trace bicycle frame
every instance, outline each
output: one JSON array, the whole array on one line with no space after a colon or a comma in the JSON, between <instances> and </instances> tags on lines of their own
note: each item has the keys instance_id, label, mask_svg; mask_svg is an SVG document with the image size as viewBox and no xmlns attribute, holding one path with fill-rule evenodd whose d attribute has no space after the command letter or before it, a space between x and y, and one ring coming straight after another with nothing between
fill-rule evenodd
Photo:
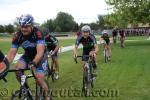
<instances>
[{"instance_id":1,"label":"bicycle frame","mask_svg":"<svg viewBox=\"0 0 150 100\"><path fill-rule=\"evenodd\" d=\"M11 100L14 100L15 97L18 97L18 99L22 99L21 98L23 94L23 99L29 100L28 99L29 97L30 100L34 100L33 99L32 93L27 83L27 79L33 77L35 77L33 71L32 74L26 75L25 74L21 75L21 80L20 85L21 83L20 89L15 92L15 94L12 94ZM14 69L7 71L10 72L15 72L19 71L24 72L26 70L31 70L28 68L24 69L20 69L18 70Z\"/></svg>"},{"instance_id":2,"label":"bicycle frame","mask_svg":"<svg viewBox=\"0 0 150 100\"><path fill-rule=\"evenodd\" d=\"M107 63L109 58L108 48L107 47L105 43L104 46L104 52L103 50L104 54L105 63Z\"/></svg>"},{"instance_id":3,"label":"bicycle frame","mask_svg":"<svg viewBox=\"0 0 150 100\"><path fill-rule=\"evenodd\" d=\"M88 94L89 85L91 82L91 87L93 88L94 87L93 80L93 73L92 75L93 69L93 64L92 66L94 58L92 56L86 55L85 56L90 58L89 59L89 60L85 62L84 66L83 67L83 84L82 91L86 97ZM78 57L74 59L76 63L78 63L77 58L82 57L84 56L77 56Z\"/></svg>"}]
</instances>

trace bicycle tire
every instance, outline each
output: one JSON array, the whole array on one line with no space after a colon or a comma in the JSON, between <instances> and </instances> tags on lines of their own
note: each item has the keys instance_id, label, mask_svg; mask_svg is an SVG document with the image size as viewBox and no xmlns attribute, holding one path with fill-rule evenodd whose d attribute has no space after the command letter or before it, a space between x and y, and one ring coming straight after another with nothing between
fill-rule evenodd
<instances>
[{"instance_id":1,"label":"bicycle tire","mask_svg":"<svg viewBox=\"0 0 150 100\"><path fill-rule=\"evenodd\" d=\"M93 73L93 61L90 65L90 79L91 87L94 88L94 83L93 76L94 78Z\"/></svg>"},{"instance_id":2,"label":"bicycle tire","mask_svg":"<svg viewBox=\"0 0 150 100\"><path fill-rule=\"evenodd\" d=\"M87 67L84 68L83 77L83 85L82 92L83 92L85 97L89 96L88 95L89 82L89 78L88 71Z\"/></svg>"},{"instance_id":3,"label":"bicycle tire","mask_svg":"<svg viewBox=\"0 0 150 100\"><path fill-rule=\"evenodd\" d=\"M104 55L105 63L109 62L108 61L108 56L107 51L108 50L104 49Z\"/></svg>"},{"instance_id":4,"label":"bicycle tire","mask_svg":"<svg viewBox=\"0 0 150 100\"><path fill-rule=\"evenodd\" d=\"M36 100L43 100L44 99L42 95L44 93L41 93L42 89L36 82Z\"/></svg>"},{"instance_id":5,"label":"bicycle tire","mask_svg":"<svg viewBox=\"0 0 150 100\"><path fill-rule=\"evenodd\" d=\"M14 95L13 93L10 99L11 100L34 100L32 96L29 96L29 93L27 96L23 95L21 95L20 90L16 90L18 91L15 91ZM28 92L29 92L29 91L28 90Z\"/></svg>"},{"instance_id":6,"label":"bicycle tire","mask_svg":"<svg viewBox=\"0 0 150 100\"><path fill-rule=\"evenodd\" d=\"M52 82L55 82L55 70L52 70L52 72L51 76Z\"/></svg>"}]
</instances>

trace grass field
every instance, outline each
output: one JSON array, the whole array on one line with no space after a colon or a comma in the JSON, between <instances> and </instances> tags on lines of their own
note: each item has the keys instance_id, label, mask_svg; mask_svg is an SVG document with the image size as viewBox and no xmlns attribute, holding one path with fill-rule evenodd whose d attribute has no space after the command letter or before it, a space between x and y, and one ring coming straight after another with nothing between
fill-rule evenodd
<instances>
[{"instance_id":1,"label":"grass field","mask_svg":"<svg viewBox=\"0 0 150 100\"><path fill-rule=\"evenodd\" d=\"M60 79L53 83L50 79L50 86L53 91L54 100L150 100L150 94L149 96L150 90L150 74L149 76L150 70L150 60L149 62L150 54L149 56L150 50L150 41L144 41L144 39L140 39L140 41L134 41L126 42L126 48L121 48L120 49L119 44L112 44L111 49L112 47L112 58L111 62L107 63L108 64L104 63L102 47L100 49L99 53L97 57L98 72L98 76L95 85L94 89L91 89L91 93L93 93L94 94L89 97L77 97L79 96L82 85L82 69L80 61L79 64L75 64L72 58L72 52L61 53L59 56L60 68ZM16 79L14 74L13 73L9 73L7 77L8 83L4 83L3 81L0 81L0 87L1 91L4 88L8 89L8 95L6 96L10 96L12 90L16 90L19 86ZM0 42L0 47L4 52L8 51L9 45L11 43ZM74 97L72 97L72 94L68 94L67 92L63 92L67 90L73 90ZM30 81L30 85L34 84L33 80L31 78ZM67 41L75 41L73 40L65 40L64 39L65 43L70 43ZM81 50L79 50L79 54L81 54ZM61 91L61 94L57 93ZM139 38L135 38L133 39L137 39Z\"/></svg>"}]
</instances>

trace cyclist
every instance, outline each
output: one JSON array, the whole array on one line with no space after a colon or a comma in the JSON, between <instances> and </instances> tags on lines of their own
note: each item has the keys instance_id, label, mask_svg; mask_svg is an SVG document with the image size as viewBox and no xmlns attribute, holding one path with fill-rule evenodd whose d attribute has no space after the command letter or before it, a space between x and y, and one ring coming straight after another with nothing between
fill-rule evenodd
<instances>
[{"instance_id":1,"label":"cyclist","mask_svg":"<svg viewBox=\"0 0 150 100\"><path fill-rule=\"evenodd\" d=\"M77 39L81 34L82 34L79 30L78 32L76 32Z\"/></svg>"},{"instance_id":2,"label":"cyclist","mask_svg":"<svg viewBox=\"0 0 150 100\"><path fill-rule=\"evenodd\" d=\"M59 69L58 56L58 52L60 47L57 39L53 36L49 34L48 33L45 37L46 47L47 45L47 51L50 53L52 61L51 64L51 69L54 69L55 71L55 79L57 80L59 77ZM54 67L55 65L55 69Z\"/></svg>"},{"instance_id":3,"label":"cyclist","mask_svg":"<svg viewBox=\"0 0 150 100\"><path fill-rule=\"evenodd\" d=\"M112 32L113 40L114 43L116 43L117 35L117 30L115 28Z\"/></svg>"},{"instance_id":4,"label":"cyclist","mask_svg":"<svg viewBox=\"0 0 150 100\"><path fill-rule=\"evenodd\" d=\"M34 27L34 17L33 19L32 15L26 14L27 15L22 15L19 19L20 31L17 32L14 36L12 40L12 44L10 49L8 53L6 58L8 59L9 63L13 63L12 62L17 52L19 47L21 46L24 50L25 51L23 55L20 58L17 63L15 67L15 69L23 69L28 66L32 68L34 70L37 83L43 88L45 95L45 100L49 100L49 98L47 94L48 92L48 86L44 80L45 75L47 68L47 59L45 49L45 42L44 37L42 33L38 28ZM18 72L16 72L16 76L18 80L19 82L20 80L20 76L24 73Z\"/></svg>"},{"instance_id":5,"label":"cyclist","mask_svg":"<svg viewBox=\"0 0 150 100\"><path fill-rule=\"evenodd\" d=\"M83 58L82 56L83 66L84 66L86 60L87 62L88 58L84 55L88 55L96 57L96 56L98 52L98 47L96 39L94 35L92 33L91 35L91 30L90 26L86 25L84 25L81 29L82 35L79 36L76 40L75 46L73 50L73 54L75 59L77 56L77 49L80 43L83 45L83 53L82 54ZM96 62L94 66L93 65L94 72L93 70L93 75L96 76L97 75L96 71L97 65L96 67Z\"/></svg>"},{"instance_id":6,"label":"cyclist","mask_svg":"<svg viewBox=\"0 0 150 100\"><path fill-rule=\"evenodd\" d=\"M119 32L120 34L119 33L120 37L121 47L124 48L125 46L124 41L125 43L125 34L124 30L120 30Z\"/></svg>"},{"instance_id":7,"label":"cyclist","mask_svg":"<svg viewBox=\"0 0 150 100\"><path fill-rule=\"evenodd\" d=\"M104 31L100 39L100 43L104 44L104 49L106 47L108 50L109 57L108 60L110 60L111 55L110 42L111 39L108 33L109 32Z\"/></svg>"}]
</instances>

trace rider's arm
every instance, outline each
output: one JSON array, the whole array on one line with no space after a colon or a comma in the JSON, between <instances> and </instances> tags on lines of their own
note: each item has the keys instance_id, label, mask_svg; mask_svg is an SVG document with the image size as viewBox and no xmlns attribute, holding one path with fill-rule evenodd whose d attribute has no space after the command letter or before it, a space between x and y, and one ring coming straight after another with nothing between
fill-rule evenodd
<instances>
[{"instance_id":1,"label":"rider's arm","mask_svg":"<svg viewBox=\"0 0 150 100\"><path fill-rule=\"evenodd\" d=\"M78 37L76 40L74 49L73 50L73 55L76 56L77 54L77 50L80 43L82 37Z\"/></svg>"},{"instance_id":2,"label":"rider's arm","mask_svg":"<svg viewBox=\"0 0 150 100\"><path fill-rule=\"evenodd\" d=\"M77 46L76 44L73 50L73 54L76 55L77 53L78 44Z\"/></svg>"},{"instance_id":3,"label":"rider's arm","mask_svg":"<svg viewBox=\"0 0 150 100\"><path fill-rule=\"evenodd\" d=\"M16 48L11 48L8 53L6 57L8 59L9 63L13 63L12 62L16 54L18 49Z\"/></svg>"},{"instance_id":4,"label":"rider's arm","mask_svg":"<svg viewBox=\"0 0 150 100\"><path fill-rule=\"evenodd\" d=\"M96 55L98 52L98 46L95 36L93 35L94 48L95 50L94 51Z\"/></svg>"},{"instance_id":5,"label":"rider's arm","mask_svg":"<svg viewBox=\"0 0 150 100\"><path fill-rule=\"evenodd\" d=\"M58 51L60 47L58 40L54 37L53 36L53 41L56 46L53 52L54 52L54 53Z\"/></svg>"},{"instance_id":6,"label":"rider's arm","mask_svg":"<svg viewBox=\"0 0 150 100\"><path fill-rule=\"evenodd\" d=\"M110 43L112 43L113 39L113 37L109 37Z\"/></svg>"},{"instance_id":7,"label":"rider's arm","mask_svg":"<svg viewBox=\"0 0 150 100\"><path fill-rule=\"evenodd\" d=\"M58 51L60 47L59 43L57 43L55 48L53 52L57 52Z\"/></svg>"},{"instance_id":8,"label":"rider's arm","mask_svg":"<svg viewBox=\"0 0 150 100\"><path fill-rule=\"evenodd\" d=\"M12 44L10 49L6 57L8 59L9 63L13 63L12 62L18 50L19 45L18 41L19 33L15 33L12 39Z\"/></svg>"},{"instance_id":9,"label":"rider's arm","mask_svg":"<svg viewBox=\"0 0 150 100\"><path fill-rule=\"evenodd\" d=\"M95 54L98 54L98 45L95 45Z\"/></svg>"},{"instance_id":10,"label":"rider's arm","mask_svg":"<svg viewBox=\"0 0 150 100\"><path fill-rule=\"evenodd\" d=\"M37 44L37 48L35 49L37 49L37 53L34 59L33 60L34 63L37 64L38 64L43 56L45 49L45 48L44 44Z\"/></svg>"},{"instance_id":11,"label":"rider's arm","mask_svg":"<svg viewBox=\"0 0 150 100\"><path fill-rule=\"evenodd\" d=\"M36 44L37 42L37 48L36 46L37 53L34 59L33 60L34 63L37 64L39 63L42 58L44 54L45 48L45 42L43 34L39 31L38 30L35 34L37 39Z\"/></svg>"}]
</instances>

